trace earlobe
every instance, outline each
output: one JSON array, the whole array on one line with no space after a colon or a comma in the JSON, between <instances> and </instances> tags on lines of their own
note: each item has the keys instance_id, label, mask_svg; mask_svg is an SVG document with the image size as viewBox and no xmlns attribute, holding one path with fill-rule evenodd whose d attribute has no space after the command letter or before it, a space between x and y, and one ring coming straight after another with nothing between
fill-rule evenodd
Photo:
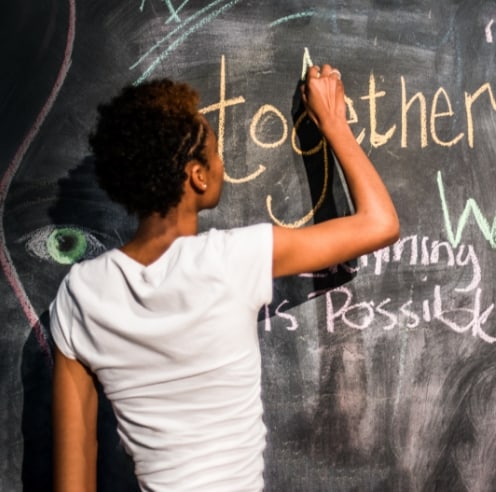
<instances>
[{"instance_id":1,"label":"earlobe","mask_svg":"<svg viewBox=\"0 0 496 492\"><path fill-rule=\"evenodd\" d=\"M207 188L206 176L204 166L198 163L193 162L190 169L190 179L192 186L196 191L200 192L204 192Z\"/></svg>"}]
</instances>

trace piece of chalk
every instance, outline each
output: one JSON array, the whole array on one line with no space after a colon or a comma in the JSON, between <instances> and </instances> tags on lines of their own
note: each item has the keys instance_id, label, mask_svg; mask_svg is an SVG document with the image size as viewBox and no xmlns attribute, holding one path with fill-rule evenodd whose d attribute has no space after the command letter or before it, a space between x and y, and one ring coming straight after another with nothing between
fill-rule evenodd
<instances>
[{"instance_id":1,"label":"piece of chalk","mask_svg":"<svg viewBox=\"0 0 496 492\"><path fill-rule=\"evenodd\" d=\"M309 68L313 66L313 63L311 59L309 51L307 47L305 47L304 50L303 61L302 66L301 81L303 81L306 79L306 75Z\"/></svg>"}]
</instances>

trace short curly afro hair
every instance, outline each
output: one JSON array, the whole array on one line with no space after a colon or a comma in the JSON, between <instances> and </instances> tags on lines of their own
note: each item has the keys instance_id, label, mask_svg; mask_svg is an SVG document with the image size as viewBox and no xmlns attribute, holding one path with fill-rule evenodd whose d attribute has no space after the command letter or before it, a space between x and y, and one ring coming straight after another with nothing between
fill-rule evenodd
<instances>
[{"instance_id":1,"label":"short curly afro hair","mask_svg":"<svg viewBox=\"0 0 496 492\"><path fill-rule=\"evenodd\" d=\"M112 200L123 205L129 213L144 218L154 213L164 216L179 203L183 194L186 175L184 170L187 163L194 158L206 166L207 162L204 153L207 130L204 119L200 116L197 107L199 100L198 93L187 84L175 82L168 79L160 79L125 88L107 104L98 105L99 116L96 129L89 138L95 161L95 171L99 185Z\"/></svg>"}]
</instances>

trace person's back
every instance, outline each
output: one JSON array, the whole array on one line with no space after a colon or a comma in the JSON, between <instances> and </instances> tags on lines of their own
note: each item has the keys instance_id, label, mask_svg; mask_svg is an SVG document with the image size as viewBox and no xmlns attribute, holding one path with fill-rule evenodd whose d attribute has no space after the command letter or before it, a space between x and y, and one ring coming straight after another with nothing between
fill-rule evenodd
<instances>
[{"instance_id":1,"label":"person's back","mask_svg":"<svg viewBox=\"0 0 496 492\"><path fill-rule=\"evenodd\" d=\"M130 242L92 262L76 266L63 283L51 310L51 322L56 344L53 406L54 420L55 491L96 490L96 431L97 397L94 376L101 381L114 406L124 443L134 458L142 490L261 491L264 441L260 394L260 359L256 329L257 310L271 298L271 278L324 269L392 243L399 235L398 219L387 190L353 135L346 120L346 106L339 72L328 65L310 68L302 96L308 114L336 154L346 177L355 206L355 214L299 229L263 225L198 236L198 213L216 206L220 198L224 172L215 134L197 108L198 96L189 86L164 80L127 88L109 104L101 106L97 130L91 138L99 183L111 198L139 217L138 229Z\"/></svg>"},{"instance_id":2,"label":"person's back","mask_svg":"<svg viewBox=\"0 0 496 492\"><path fill-rule=\"evenodd\" d=\"M260 396L260 356L256 327L257 314L262 304L270 302L272 285L272 236L270 224L261 225L226 232L213 230L206 234L178 238L162 256L148 266L141 265L117 249L73 267L61 287L56 301L52 306L52 332L56 343L65 356L83 361L101 383L114 409L122 442L134 461L139 482L144 490L205 491L259 491L263 485L263 467L262 452L266 443Z\"/></svg>"}]
</instances>

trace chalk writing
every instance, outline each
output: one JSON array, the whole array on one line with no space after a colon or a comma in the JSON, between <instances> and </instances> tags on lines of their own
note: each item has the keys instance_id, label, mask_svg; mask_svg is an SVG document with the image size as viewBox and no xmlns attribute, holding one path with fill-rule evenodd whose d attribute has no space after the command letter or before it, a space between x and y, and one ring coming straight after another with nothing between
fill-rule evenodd
<instances>
[{"instance_id":1,"label":"chalk writing","mask_svg":"<svg viewBox=\"0 0 496 492\"><path fill-rule=\"evenodd\" d=\"M422 149L429 145L429 137L436 144L443 147L450 147L458 143L466 136L469 147L474 148L474 136L473 105L484 93L488 93L492 106L496 111L496 101L489 83L485 83L473 93L465 92L465 102L467 131L458 133L449 140L444 140L437 134L437 121L443 118L451 118L455 116L449 96L444 87L439 87L433 95L430 111L429 126L427 116L428 102L426 97L421 91L408 98L406 78L401 75L400 79L401 87L400 116L401 120L400 145L402 149L410 147L408 137L409 133L408 116L414 104L418 105L419 111L420 145ZM250 134L254 143L264 148L273 148L284 144L287 134L288 123L281 111L269 102L265 102L255 114L250 124ZM379 101L386 96L386 91L378 90L375 75L370 73L368 94L358 98L369 102L369 126L368 131L370 144L376 148L384 145L390 141L397 131L397 124L393 124L385 131L380 132L378 123ZM225 55L221 59L219 101L200 110L205 114L218 110L219 121L218 125L219 143L219 150L222 156L224 151L225 119L226 109L246 102L242 95L226 99L227 85L225 73ZM272 142L263 141L257 134L257 126L269 113L280 120L282 127L282 133L279 139ZM256 170L244 177L233 178L226 173L226 181L234 183L244 183L255 179L265 171L265 165L259 164ZM353 98L346 96L349 124L354 125L360 122L359 115ZM309 51L305 47L302 65L302 78L312 63ZM356 137L358 142L362 144L368 129L362 128ZM292 132L292 144L295 151L297 147L295 140L296 130L301 121L297 121ZM440 105L445 105L441 110Z\"/></svg>"},{"instance_id":2,"label":"chalk writing","mask_svg":"<svg viewBox=\"0 0 496 492\"><path fill-rule=\"evenodd\" d=\"M459 334L469 334L491 344L496 342L496 338L487 333L483 328L494 309L494 302L483 308L481 299L482 293L481 288L477 288L472 294L472 298L466 295L455 298L449 293L443 292L440 285L435 285L431 297L420 301L415 301L411 299L393 301L390 297L380 300L361 300L356 302L351 288L342 286L323 292L316 292L309 294L309 300L324 293L326 306L326 330L331 333L335 332L339 324L358 330L374 328L390 331L403 328L410 329L418 328L422 322L429 323L438 322L443 326ZM276 317L286 319L291 323L282 328L294 332L299 326L298 320L295 315L285 312L281 312L282 307L289 301L284 300L277 307L275 311ZM265 308L264 330L268 332L273 330L268 308Z\"/></svg>"},{"instance_id":3,"label":"chalk writing","mask_svg":"<svg viewBox=\"0 0 496 492\"><path fill-rule=\"evenodd\" d=\"M488 343L496 343L496 337L492 337L483 330L483 326L487 321L494 308L494 304L491 304L483 310L481 303L481 289L477 288L474 292L471 307L455 307L459 305L467 306L470 299L466 296L456 299L452 295L443 297L441 287L435 284L432 297L419 303L412 300L401 301L398 308L389 308L390 298L383 299L379 302L372 300L362 300L353 304L354 298L350 288L341 286L326 292L326 323L327 331L334 333L338 320L351 329L363 330L376 325L386 331L404 327L415 330L420 324L422 319L426 322L438 321L444 326L459 334L468 333Z\"/></svg>"},{"instance_id":4,"label":"chalk writing","mask_svg":"<svg viewBox=\"0 0 496 492\"><path fill-rule=\"evenodd\" d=\"M484 93L487 92L489 96L489 100L494 111L496 111L496 100L493 93L490 83L485 83L478 89L472 94L465 92L465 104L467 119L467 128L468 136L467 136L469 147L473 148L474 144L474 132L472 110L473 103Z\"/></svg>"},{"instance_id":5,"label":"chalk writing","mask_svg":"<svg viewBox=\"0 0 496 492\"><path fill-rule=\"evenodd\" d=\"M266 198L266 203L267 209L272 220L278 225L291 228L297 228L309 222L314 216L317 210L319 210L323 203L327 194L329 175L329 163L327 145L322 145L323 152L324 172L324 176L321 194L314 207L303 217L293 222L284 222L275 216L272 210L272 196L268 195Z\"/></svg>"},{"instance_id":6,"label":"chalk writing","mask_svg":"<svg viewBox=\"0 0 496 492\"><path fill-rule=\"evenodd\" d=\"M465 140L470 148L475 146L474 106L484 95L489 99L492 109L496 111L496 100L489 82L482 84L475 92L464 92L466 128L460 128L448 139L441 138L437 129L438 122L443 119L463 120L456 118L448 92L441 86L434 92L431 101L424 92L410 90L405 76L400 76L399 120L384 130L379 125L382 101L388 94L378 86L378 81L373 72L369 76L367 93L357 98L346 97L348 120L354 126L362 122L360 111L355 104L356 100L368 102L368 127L359 128L357 140L360 144L368 136L371 147L380 147L390 142L398 134L401 149L413 146L409 140L411 120L414 113L418 114L419 142L422 149L432 143L445 147L451 147ZM455 229L452 224L441 176L438 172L438 185L449 246L460 250L450 252L448 266L472 265L472 275L469 284L456 289L461 293L474 293L471 322L467 325L450 327L462 333L471 328L473 333L484 339L482 327L492 311L492 305L485 309L480 306L481 295L478 286L480 282L480 268L472 247L461 245L461 236L471 214L491 247L496 248L495 220L491 226L473 198L469 198ZM322 191L316 205L301 218L292 222L287 222L275 216L272 206L272 195L265 196L268 214L275 223L289 227L299 227L312 219L328 191L328 151L322 140L311 149L299 149L296 136L304 114L289 131L288 119L271 101L263 101L249 122L248 133L254 144L264 149L279 148L290 138L293 151L301 156L321 152L324 171ZM159 64L193 34L242 0L214 0L184 19L179 14L190 1L184 1L176 8L170 0L164 0L169 16L166 22L174 22L178 25L159 40L129 68L134 69L148 60L153 59L135 83L143 81L151 75ZM73 0L70 4L70 26L64 62L51 95L3 178L0 199L0 215L2 215L6 193L19 164L53 104L69 66L74 34L75 6ZM226 79L225 58L223 54L220 69L219 100L201 109L203 113L218 112L219 153L224 153L226 110L246 102L244 96L227 97L228 83ZM0 258L3 269L33 326L39 322L18 278L6 249L2 246ZM427 299L422 302L420 319L437 319L449 326L445 312L455 313L454 307L446 308L442 301L440 286L435 286L432 303ZM243 177L231 177L226 171L226 181L236 184L245 183L260 177L267 168L261 163L255 163L255 170ZM388 309L391 302L389 298L373 305L373 315L389 318L391 324L395 319ZM269 138L263 130L263 124L268 119L279 122L281 133ZM271 27L292 20L312 16L314 11L307 11L281 18L271 23ZM398 308L412 323L416 319L411 308L413 300L408 300ZM380 271L383 264L389 262L388 252L382 251L375 254L376 271ZM291 331L297 328L297 322L283 311L284 301L276 309L276 315L288 319ZM312 63L309 50L304 48L301 77ZM59 237L52 236L51 249L59 244ZM432 250L448 249L445 243L438 243ZM350 310L341 307L346 320ZM429 257L432 264L437 253L431 252ZM80 250L84 249L84 241L77 244ZM141 11L145 4L144 0L140 4ZM1 239L5 238L1 227ZM393 262L397 251L393 250Z\"/></svg>"},{"instance_id":7,"label":"chalk writing","mask_svg":"<svg viewBox=\"0 0 496 492\"><path fill-rule=\"evenodd\" d=\"M258 146L265 149L270 149L280 147L286 143L289 133L289 127L287 119L278 108L270 104L262 104L251 119L249 127L249 134L253 142ZM320 139L314 147L309 149L301 149L297 141L297 131L307 115L304 111L296 121L291 132L291 145L294 152L298 155L310 156L322 151L322 160L324 171L322 191L317 202L309 212L299 219L290 222L286 222L276 217L272 209L272 197L269 193L266 198L266 204L269 215L276 224L293 228L299 227L309 222L322 205L328 192L329 172L329 161L328 152L324 139ZM224 159L225 137L225 116L226 109L246 102L245 98L241 96L226 99L225 55L221 59L219 101L200 109L201 114L207 114L218 111L218 126L217 130L219 155ZM238 184L250 182L260 176L267 169L263 164L259 164L257 169L246 176L234 178L225 169L224 177L227 182ZM266 133L262 130L264 119L278 120L281 128L281 134L272 141L267 140ZM305 48L302 63L303 68L302 72L312 65L309 51ZM353 121L357 117L352 104L348 99L348 105Z\"/></svg>"},{"instance_id":8,"label":"chalk writing","mask_svg":"<svg viewBox=\"0 0 496 492\"><path fill-rule=\"evenodd\" d=\"M293 315L287 312L282 311L283 306L290 302L287 300L283 300L275 309L275 313L277 317L286 320L290 323L283 328L289 331L296 331L299 325L297 318ZM264 308L265 313L264 330L268 332L272 331L272 325L269 308L267 305Z\"/></svg>"},{"instance_id":9,"label":"chalk writing","mask_svg":"<svg viewBox=\"0 0 496 492\"><path fill-rule=\"evenodd\" d=\"M441 253L444 253L444 269L448 269L460 267L468 267L464 270L471 269L466 276L469 280L465 287L457 287L456 291L465 292L474 290L481 283L481 268L476 254L472 245L460 244L455 250L449 242L436 240L432 241L426 236L420 238L416 235L412 235L400 239L391 247L384 248L367 255L360 257L358 266L355 271L369 267L373 261L374 265L373 272L376 275L381 275L386 265L390 263L400 263L404 257L405 246L410 245L410 254L408 264L411 266L420 265L424 267L438 265L441 260Z\"/></svg>"},{"instance_id":10,"label":"chalk writing","mask_svg":"<svg viewBox=\"0 0 496 492\"><path fill-rule=\"evenodd\" d=\"M305 47L304 50L303 60L302 65L302 69L300 79L301 81L305 80L308 68L312 66L313 66L313 64L308 47Z\"/></svg>"},{"instance_id":11,"label":"chalk writing","mask_svg":"<svg viewBox=\"0 0 496 492\"><path fill-rule=\"evenodd\" d=\"M448 93L443 87L439 87L434 94L430 108L430 135L433 142L439 146L450 147L458 143L466 136L469 148L474 148L474 128L473 105L481 95L487 92L492 107L496 112L496 101L490 83L484 83L473 93L465 92L465 108L466 132L460 132L449 141L442 141L436 131L436 121L441 118L451 118L455 116ZM401 100L398 105L400 109L401 127L400 147L405 148L409 147L408 138L408 113L417 102L419 113L420 141L421 149L428 146L427 118L428 104L427 98L422 92L418 92L409 98L405 76L400 76L401 92ZM369 79L369 90L367 95L359 97L369 103L369 140L371 145L376 148L384 145L390 141L397 131L397 124L392 124L383 134L378 130L379 100L386 96L386 91L378 90L375 75L371 73ZM443 111L438 107L443 101L447 109Z\"/></svg>"},{"instance_id":12,"label":"chalk writing","mask_svg":"<svg viewBox=\"0 0 496 492\"><path fill-rule=\"evenodd\" d=\"M481 284L481 267L473 245L461 244L454 248L448 241L431 240L426 236L419 238L416 234L399 239L393 246L380 249L368 255L361 256L358 260L357 266L353 268L345 264L338 266L346 269L352 273L371 269L373 274L377 276L382 275L389 264L400 264L405 262L407 245L409 248L409 254L407 262L409 266L420 266L425 267L443 265L443 271L448 271L455 268L464 268L463 277L468 282L463 286L458 286L455 290L459 292L471 292ZM336 273L338 267L333 267L327 272L322 272L315 274L303 274L307 276L324 276Z\"/></svg>"},{"instance_id":13,"label":"chalk writing","mask_svg":"<svg viewBox=\"0 0 496 492\"><path fill-rule=\"evenodd\" d=\"M288 134L288 125L287 121L280 111L276 107L266 104L261 106L252 119L250 126L250 135L253 141L259 146L263 148L275 148L280 146L286 141ZM267 132L260 132L260 138L257 134L257 128L261 120L268 115L273 115L280 121L282 129L281 136L279 139L272 142L262 141L261 138Z\"/></svg>"},{"instance_id":14,"label":"chalk writing","mask_svg":"<svg viewBox=\"0 0 496 492\"><path fill-rule=\"evenodd\" d=\"M257 146L267 149L280 147L288 140L288 124L287 120L280 110L271 104L262 104L252 117L249 127L249 133L252 140ZM296 135L299 127L307 113L303 113L294 124L291 135L291 144L294 152L300 155L311 155L323 150L322 160L324 167L323 187L319 198L313 208L301 218L291 222L286 222L276 217L272 209L272 197L270 193L266 198L266 204L269 215L275 223L292 228L299 227L310 221L314 216L316 211L322 206L327 192L329 176L329 165L328 152L322 138L314 148L306 150L298 147ZM225 109L247 102L243 96L226 99L225 56L221 56L219 101L200 109L200 113L207 114L218 111L218 126L217 130L218 140L218 149L220 156L224 159L225 131ZM266 117L275 118L279 121L281 128L281 135L273 141L262 140L264 133L258 128ZM224 176L226 181L235 184L245 183L254 180L264 172L266 168L263 164L259 164L257 169L246 176L234 178L225 169ZM303 65L308 64L310 59L308 49L304 55Z\"/></svg>"},{"instance_id":15,"label":"chalk writing","mask_svg":"<svg viewBox=\"0 0 496 492\"><path fill-rule=\"evenodd\" d=\"M473 105L484 93L488 93L492 106L496 111L496 103L489 83L485 83L473 93L465 93L467 132L460 132L448 140L442 140L437 132L436 122L442 118L450 118L455 116L447 91L442 87L438 88L434 94L430 110L430 125L426 124L428 103L426 96L419 91L408 98L406 79L401 75L401 101L400 106L401 128L400 147L405 148L409 147L408 134L408 115L415 103L420 108L420 145L422 149L429 145L429 134L433 142L439 146L450 147L461 141L467 135L468 147L474 147L474 129L472 109ZM288 120L278 108L265 101L254 114L249 123L249 134L252 141L261 148L270 149L279 147L285 144L288 137ZM297 142L297 130L306 116L304 112L295 123L291 131L291 144L293 151L299 155L309 155L322 151L322 160L324 167L324 185L316 205L304 216L292 222L286 222L274 215L272 207L272 197L270 193L266 198L266 204L269 215L275 223L289 227L298 227L310 221L322 204L327 192L328 170L328 157L323 140L311 149L300 149ZM219 100L201 109L202 114L218 112L218 141L220 156L224 157L226 109L247 103L243 95L227 98L226 61L222 54L220 69ZM368 95L359 98L369 102L369 134L370 144L374 147L379 147L389 142L397 130L397 124L393 124L384 132L378 131L378 100L386 95L385 91L378 90L375 75L370 73ZM485 236L494 248L496 243L494 227L489 226L474 201L470 199L462 216L455 237L450 224L443 189L440 184L440 193L443 204L443 212L450 242L454 246L458 246L468 215L472 212ZM225 170L225 181L240 185L256 179L267 169L264 164L258 163L255 170L244 176L234 177ZM268 119L279 122L282 132L272 140L268 140L262 124ZM352 126L360 121L353 99L346 96L348 121ZM304 48L301 77L313 63L308 48ZM356 136L357 142L362 143L367 131L364 127Z\"/></svg>"},{"instance_id":16,"label":"chalk writing","mask_svg":"<svg viewBox=\"0 0 496 492\"><path fill-rule=\"evenodd\" d=\"M218 110L218 127L217 131L218 143L218 151L221 158L224 158L225 124L225 111L227 107L245 103L245 98L242 96L231 98L226 100L226 86L225 63L225 57L222 55L221 60L219 101L206 107L200 109L200 113L207 114ZM224 178L227 182L234 183L244 183L254 179L266 170L263 165L259 165L258 169L249 175L239 178L233 178L224 170Z\"/></svg>"},{"instance_id":17,"label":"chalk writing","mask_svg":"<svg viewBox=\"0 0 496 492\"><path fill-rule=\"evenodd\" d=\"M445 227L449 242L455 247L460 243L463 232L471 215L472 215L483 236L488 242L493 249L496 249L496 216L493 220L492 224L485 218L474 198L467 199L464 209L457 222L456 231L454 231L446 197L441 171L437 172L437 182L441 203L444 222Z\"/></svg>"},{"instance_id":18,"label":"chalk writing","mask_svg":"<svg viewBox=\"0 0 496 492\"><path fill-rule=\"evenodd\" d=\"M355 271L372 268L373 275L382 275L387 264L405 262L410 266L422 265L422 279L399 292L408 292L409 296L405 299L393 299L389 297L377 300L363 299L356 301L352 288L342 286L324 291L318 291L308 294L309 299L325 294L326 312L326 330L334 333L339 323L351 329L362 330L375 327L387 331L400 328L415 329L423 322L427 323L438 322L443 326L459 334L470 334L488 343L495 343L496 339L485 331L484 327L494 309L494 303L483 306L481 285L482 281L481 267L473 246L462 244L455 248L445 241L432 240L425 236L421 238L415 235L403 238L390 247L384 248L371 254L360 257ZM436 283L427 298L419 300L425 294L423 285L427 280L428 267L436 267L442 261L444 273L453 269L464 270L460 277L466 280L466 284L457 286L453 292L450 287ZM275 316L291 322L284 328L292 332L298 328L298 321L295 316L281 312L287 301L283 301L275 308ZM264 329L268 332L272 330L269 312L266 308ZM307 274L302 276L325 276L336 271L336 267L327 273ZM409 244L409 256L404 252ZM413 296L420 290L420 295Z\"/></svg>"}]
</instances>

